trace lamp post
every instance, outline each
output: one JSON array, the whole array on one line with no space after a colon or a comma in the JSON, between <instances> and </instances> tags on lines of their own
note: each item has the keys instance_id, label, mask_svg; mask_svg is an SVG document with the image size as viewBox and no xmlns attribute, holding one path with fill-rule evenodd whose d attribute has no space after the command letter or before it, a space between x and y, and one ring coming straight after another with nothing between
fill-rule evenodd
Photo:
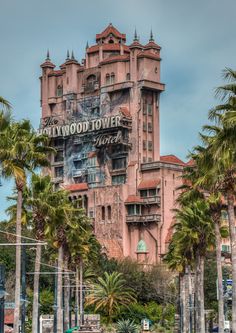
<instances>
[{"instance_id":1,"label":"lamp post","mask_svg":"<svg viewBox=\"0 0 236 333\"><path fill-rule=\"evenodd\" d=\"M0 333L4 333L4 310L5 294L5 266L1 264L0 265Z\"/></svg>"}]
</instances>

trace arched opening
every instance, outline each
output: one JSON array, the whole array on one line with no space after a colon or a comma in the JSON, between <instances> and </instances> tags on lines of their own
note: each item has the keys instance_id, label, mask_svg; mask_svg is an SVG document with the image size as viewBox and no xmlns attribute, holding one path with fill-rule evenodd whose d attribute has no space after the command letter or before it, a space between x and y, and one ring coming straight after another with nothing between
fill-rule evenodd
<instances>
[{"instance_id":1,"label":"arched opening","mask_svg":"<svg viewBox=\"0 0 236 333\"><path fill-rule=\"evenodd\" d=\"M101 211L101 215L102 221L105 221L105 208L106 207L102 206Z\"/></svg>"},{"instance_id":2,"label":"arched opening","mask_svg":"<svg viewBox=\"0 0 236 333\"><path fill-rule=\"evenodd\" d=\"M106 85L109 85L110 83L110 74L107 73L106 76Z\"/></svg>"},{"instance_id":3,"label":"arched opening","mask_svg":"<svg viewBox=\"0 0 236 333\"><path fill-rule=\"evenodd\" d=\"M63 95L63 89L62 85L58 85L56 91L56 96L59 97Z\"/></svg>"},{"instance_id":4,"label":"arched opening","mask_svg":"<svg viewBox=\"0 0 236 333\"><path fill-rule=\"evenodd\" d=\"M110 83L113 84L115 83L115 74L112 72L111 74Z\"/></svg>"},{"instance_id":5,"label":"arched opening","mask_svg":"<svg viewBox=\"0 0 236 333\"><path fill-rule=\"evenodd\" d=\"M110 204L107 208L108 220L111 220L111 207Z\"/></svg>"}]
</instances>

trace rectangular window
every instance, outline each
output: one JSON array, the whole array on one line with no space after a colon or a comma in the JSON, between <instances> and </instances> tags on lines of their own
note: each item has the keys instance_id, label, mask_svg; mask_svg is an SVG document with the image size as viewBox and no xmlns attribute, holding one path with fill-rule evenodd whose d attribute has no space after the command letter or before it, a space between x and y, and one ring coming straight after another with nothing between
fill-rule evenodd
<instances>
[{"instance_id":1,"label":"rectangular window","mask_svg":"<svg viewBox=\"0 0 236 333\"><path fill-rule=\"evenodd\" d=\"M146 163L146 157L143 157L143 163Z\"/></svg>"},{"instance_id":2,"label":"rectangular window","mask_svg":"<svg viewBox=\"0 0 236 333\"><path fill-rule=\"evenodd\" d=\"M82 149L82 144L75 144L74 147L73 151L75 152L73 153L80 153Z\"/></svg>"},{"instance_id":3,"label":"rectangular window","mask_svg":"<svg viewBox=\"0 0 236 333\"><path fill-rule=\"evenodd\" d=\"M56 179L58 177L63 177L64 175L64 168L62 167L55 167L55 175Z\"/></svg>"},{"instance_id":4,"label":"rectangular window","mask_svg":"<svg viewBox=\"0 0 236 333\"><path fill-rule=\"evenodd\" d=\"M143 123L143 131L146 132L147 130L147 124L145 123Z\"/></svg>"},{"instance_id":5,"label":"rectangular window","mask_svg":"<svg viewBox=\"0 0 236 333\"><path fill-rule=\"evenodd\" d=\"M83 178L81 177L74 177L74 181L76 184L81 183L83 182Z\"/></svg>"},{"instance_id":6,"label":"rectangular window","mask_svg":"<svg viewBox=\"0 0 236 333\"><path fill-rule=\"evenodd\" d=\"M152 162L152 158L150 156L148 159L148 162Z\"/></svg>"},{"instance_id":7,"label":"rectangular window","mask_svg":"<svg viewBox=\"0 0 236 333\"><path fill-rule=\"evenodd\" d=\"M74 165L75 169L82 169L83 167L83 163L80 159L79 161L74 161Z\"/></svg>"},{"instance_id":8,"label":"rectangular window","mask_svg":"<svg viewBox=\"0 0 236 333\"><path fill-rule=\"evenodd\" d=\"M148 141L148 150L151 151L152 151L153 147L152 141Z\"/></svg>"},{"instance_id":9,"label":"rectangular window","mask_svg":"<svg viewBox=\"0 0 236 333\"><path fill-rule=\"evenodd\" d=\"M63 147L64 140L62 139L56 138L58 139L54 139L54 147Z\"/></svg>"},{"instance_id":10,"label":"rectangular window","mask_svg":"<svg viewBox=\"0 0 236 333\"><path fill-rule=\"evenodd\" d=\"M152 111L153 107L152 104L147 104L147 111L148 115L152 115L152 113L153 109Z\"/></svg>"},{"instance_id":11,"label":"rectangular window","mask_svg":"<svg viewBox=\"0 0 236 333\"><path fill-rule=\"evenodd\" d=\"M88 166L92 167L96 166L96 157L91 157L93 158L89 158L88 162Z\"/></svg>"},{"instance_id":12,"label":"rectangular window","mask_svg":"<svg viewBox=\"0 0 236 333\"><path fill-rule=\"evenodd\" d=\"M126 168L126 158L121 158L117 159L113 159L112 162L112 169L115 170L122 169Z\"/></svg>"},{"instance_id":13,"label":"rectangular window","mask_svg":"<svg viewBox=\"0 0 236 333\"><path fill-rule=\"evenodd\" d=\"M148 131L150 134L153 130L152 123L148 123Z\"/></svg>"},{"instance_id":14,"label":"rectangular window","mask_svg":"<svg viewBox=\"0 0 236 333\"><path fill-rule=\"evenodd\" d=\"M112 185L114 185L125 184L126 178L126 176L124 175L115 175L117 176L112 176Z\"/></svg>"},{"instance_id":15,"label":"rectangular window","mask_svg":"<svg viewBox=\"0 0 236 333\"><path fill-rule=\"evenodd\" d=\"M146 115L147 113L147 105L145 103L143 106L143 115Z\"/></svg>"},{"instance_id":16,"label":"rectangular window","mask_svg":"<svg viewBox=\"0 0 236 333\"><path fill-rule=\"evenodd\" d=\"M64 160L64 158L63 151L57 151L57 152L54 156L54 162L63 162Z\"/></svg>"},{"instance_id":17,"label":"rectangular window","mask_svg":"<svg viewBox=\"0 0 236 333\"><path fill-rule=\"evenodd\" d=\"M135 215L135 205L128 205L128 215Z\"/></svg>"},{"instance_id":18,"label":"rectangular window","mask_svg":"<svg viewBox=\"0 0 236 333\"><path fill-rule=\"evenodd\" d=\"M147 143L144 139L143 144L143 150L146 150L147 148Z\"/></svg>"},{"instance_id":19,"label":"rectangular window","mask_svg":"<svg viewBox=\"0 0 236 333\"><path fill-rule=\"evenodd\" d=\"M225 252L230 253L231 252L230 249L230 245L222 245L222 252Z\"/></svg>"},{"instance_id":20,"label":"rectangular window","mask_svg":"<svg viewBox=\"0 0 236 333\"><path fill-rule=\"evenodd\" d=\"M156 189L149 189L149 196L151 197L156 196L157 192L156 194Z\"/></svg>"},{"instance_id":21,"label":"rectangular window","mask_svg":"<svg viewBox=\"0 0 236 333\"><path fill-rule=\"evenodd\" d=\"M90 173L92 174L88 174L88 183L92 183L96 182L96 173Z\"/></svg>"},{"instance_id":22,"label":"rectangular window","mask_svg":"<svg viewBox=\"0 0 236 333\"><path fill-rule=\"evenodd\" d=\"M140 193L141 198L146 198L148 195L148 191L146 190L141 190Z\"/></svg>"}]
</instances>

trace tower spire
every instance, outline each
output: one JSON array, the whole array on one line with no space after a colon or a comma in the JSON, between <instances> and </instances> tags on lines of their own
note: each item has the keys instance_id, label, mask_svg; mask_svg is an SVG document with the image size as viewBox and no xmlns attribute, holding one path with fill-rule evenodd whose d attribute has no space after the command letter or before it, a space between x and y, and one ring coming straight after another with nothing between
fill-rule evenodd
<instances>
[{"instance_id":1,"label":"tower spire","mask_svg":"<svg viewBox=\"0 0 236 333\"><path fill-rule=\"evenodd\" d=\"M73 60L75 60L74 55L74 53L72 49L71 58Z\"/></svg>"},{"instance_id":2,"label":"tower spire","mask_svg":"<svg viewBox=\"0 0 236 333\"><path fill-rule=\"evenodd\" d=\"M66 60L69 60L70 58L69 50L67 50L67 55Z\"/></svg>"},{"instance_id":3,"label":"tower spire","mask_svg":"<svg viewBox=\"0 0 236 333\"><path fill-rule=\"evenodd\" d=\"M139 42L139 38L138 38L136 29L135 27L134 37L133 41L135 42Z\"/></svg>"},{"instance_id":4,"label":"tower spire","mask_svg":"<svg viewBox=\"0 0 236 333\"><path fill-rule=\"evenodd\" d=\"M47 50L46 61L50 61L50 58L49 49Z\"/></svg>"},{"instance_id":5,"label":"tower spire","mask_svg":"<svg viewBox=\"0 0 236 333\"><path fill-rule=\"evenodd\" d=\"M90 48L89 47L88 41L87 40L86 49Z\"/></svg>"},{"instance_id":6,"label":"tower spire","mask_svg":"<svg viewBox=\"0 0 236 333\"><path fill-rule=\"evenodd\" d=\"M153 31L152 33L152 29L151 27L150 36L149 42L154 42Z\"/></svg>"}]
</instances>

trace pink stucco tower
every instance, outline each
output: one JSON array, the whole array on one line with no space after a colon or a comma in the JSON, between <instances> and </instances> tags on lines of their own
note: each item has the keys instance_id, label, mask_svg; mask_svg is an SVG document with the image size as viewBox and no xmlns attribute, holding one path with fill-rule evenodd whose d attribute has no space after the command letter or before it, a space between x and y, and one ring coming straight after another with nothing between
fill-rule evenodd
<instances>
[{"instance_id":1,"label":"pink stucco tower","mask_svg":"<svg viewBox=\"0 0 236 333\"><path fill-rule=\"evenodd\" d=\"M166 251L171 234L171 226L173 222L173 210L177 195L176 188L180 183L180 177L185 163L173 155L160 156L160 128L159 124L160 96L165 87L160 78L160 47L154 40L152 31L147 45L141 45L136 33L131 45L126 45L126 35L119 31L110 23L107 28L96 36L96 44L86 48L85 59L79 62L68 52L66 60L57 71L48 56L42 65L41 92L42 119L40 129L51 137L51 143L57 149L57 154L51 157L51 167L49 171L55 184L55 188L62 186L69 190L71 200L80 198L81 204L86 210L94 225L94 231L105 252L111 257L119 258L125 256L150 264L158 262Z\"/></svg>"}]
</instances>

